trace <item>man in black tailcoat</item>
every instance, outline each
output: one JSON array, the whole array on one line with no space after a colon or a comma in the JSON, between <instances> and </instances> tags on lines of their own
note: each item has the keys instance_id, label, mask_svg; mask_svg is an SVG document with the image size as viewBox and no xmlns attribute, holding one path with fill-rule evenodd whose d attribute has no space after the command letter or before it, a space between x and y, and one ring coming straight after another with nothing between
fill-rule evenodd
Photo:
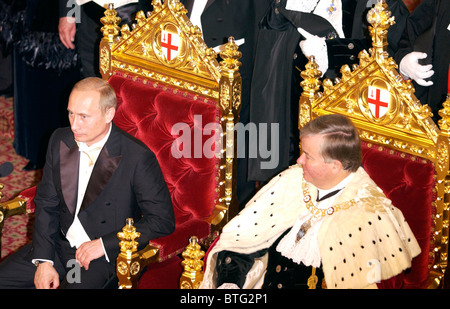
<instances>
[{"instance_id":1,"label":"man in black tailcoat","mask_svg":"<svg viewBox=\"0 0 450 309\"><path fill-rule=\"evenodd\" d=\"M366 17L368 11L376 1L370 0L342 0L339 7L337 1L319 0L308 1L307 6L311 7L311 11L296 11L286 9L287 0L274 0L271 9L263 20L257 43L253 78L251 87L250 110L250 122L257 124L268 124L267 147L274 154L278 154L278 161L271 158L265 158L258 153L258 157L249 159L249 179L264 182L289 166L299 156L298 121L298 101L301 91L299 70L303 70L307 60L305 56L305 49L300 47L299 43L308 42L309 36L316 40L310 46L314 47L323 44L322 52L316 50L308 51L318 60L323 53L327 64L322 70L323 77L332 79L338 75L340 67L345 64L351 65L359 62L358 55L360 51L371 47L371 39L367 30L368 24ZM386 0L389 8L395 18L396 24L390 28L388 33L389 51L392 56L395 51L409 12L402 0ZM340 26L333 25L329 22L331 14L339 13L337 7L342 9L342 20Z\"/></svg>"},{"instance_id":2,"label":"man in black tailcoat","mask_svg":"<svg viewBox=\"0 0 450 309\"><path fill-rule=\"evenodd\" d=\"M395 59L399 65L399 71L407 79L412 78L415 90L415 94L422 104L428 104L433 112L433 118L436 122L439 118L438 112L442 107L447 95L450 91L449 80L450 50L450 1L442 0L423 0L414 10L408 19L406 28L399 44L399 49L395 57Z\"/></svg>"}]
</instances>

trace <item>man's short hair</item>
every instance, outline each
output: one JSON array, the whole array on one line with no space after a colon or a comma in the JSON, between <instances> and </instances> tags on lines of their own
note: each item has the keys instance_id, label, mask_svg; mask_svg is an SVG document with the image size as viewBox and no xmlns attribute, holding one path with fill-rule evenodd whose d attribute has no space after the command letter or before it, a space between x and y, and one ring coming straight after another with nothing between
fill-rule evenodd
<instances>
[{"instance_id":1,"label":"man's short hair","mask_svg":"<svg viewBox=\"0 0 450 309\"><path fill-rule=\"evenodd\" d=\"M97 91L100 95L100 108L102 112L106 112L110 108L117 108L117 100L116 96L115 91L111 85L107 82L97 77L88 77L83 79L76 83L72 90L83 91L93 91L91 90Z\"/></svg>"},{"instance_id":2,"label":"man's short hair","mask_svg":"<svg viewBox=\"0 0 450 309\"><path fill-rule=\"evenodd\" d=\"M322 135L324 139L321 146L320 152L325 161L337 160L342 163L344 170L354 172L361 166L362 160L361 142L358 131L350 119L342 115L332 114L318 117L309 122L301 129L300 138L308 136Z\"/></svg>"}]
</instances>

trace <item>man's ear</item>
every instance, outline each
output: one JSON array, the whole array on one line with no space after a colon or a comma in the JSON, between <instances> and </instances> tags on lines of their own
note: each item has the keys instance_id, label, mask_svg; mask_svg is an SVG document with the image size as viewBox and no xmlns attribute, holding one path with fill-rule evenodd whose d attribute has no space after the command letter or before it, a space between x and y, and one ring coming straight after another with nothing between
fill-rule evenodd
<instances>
[{"instance_id":1,"label":"man's ear","mask_svg":"<svg viewBox=\"0 0 450 309\"><path fill-rule=\"evenodd\" d=\"M341 162L338 160L333 160L332 164L332 168L335 173L337 173L343 170L343 166Z\"/></svg>"},{"instance_id":2,"label":"man's ear","mask_svg":"<svg viewBox=\"0 0 450 309\"><path fill-rule=\"evenodd\" d=\"M109 108L106 112L106 119L108 123L112 121L115 115L116 109L111 107L112 108Z\"/></svg>"}]
</instances>

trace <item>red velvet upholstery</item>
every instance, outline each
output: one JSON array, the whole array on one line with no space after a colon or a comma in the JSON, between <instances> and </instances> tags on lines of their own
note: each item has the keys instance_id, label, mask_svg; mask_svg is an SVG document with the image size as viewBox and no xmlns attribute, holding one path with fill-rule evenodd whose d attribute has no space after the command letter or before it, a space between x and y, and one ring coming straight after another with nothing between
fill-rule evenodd
<instances>
[{"instance_id":1,"label":"red velvet upholstery","mask_svg":"<svg viewBox=\"0 0 450 309\"><path fill-rule=\"evenodd\" d=\"M219 161L215 156L209 158L202 154L204 144L213 154L215 131L202 132L209 123L218 124L221 115L214 102L185 93L181 94L168 87L132 78L117 73L108 80L117 93L118 106L114 120L116 125L145 143L156 155L161 166L162 171L171 194L176 220L176 227L175 232L168 236L153 240L149 243L159 248L160 259L164 264L157 263L148 266L152 273L143 273L138 287L153 288L178 288L181 271L180 260L175 256L183 251L188 242L190 236L195 235L201 240L210 234L210 225L205 221L211 214L218 196L216 190ZM178 156L190 145L179 144L180 136L185 137L186 131L173 130L174 125L182 123L189 126L191 155ZM174 143L180 152L173 154L173 147ZM177 281L170 279L169 273L173 273Z\"/></svg>"},{"instance_id":2,"label":"red velvet upholstery","mask_svg":"<svg viewBox=\"0 0 450 309\"><path fill-rule=\"evenodd\" d=\"M431 235L432 219L432 202L436 198L434 193L435 177L434 179L435 170L431 162L415 157L385 148L380 149L376 144L368 148L368 144L363 142L363 165L365 169L371 177L384 192L394 205L402 211L406 219L419 243L422 251L420 255L413 260L411 269L389 280L384 281L379 284L379 288L423 288L427 280L428 274L429 255Z\"/></svg>"}]
</instances>

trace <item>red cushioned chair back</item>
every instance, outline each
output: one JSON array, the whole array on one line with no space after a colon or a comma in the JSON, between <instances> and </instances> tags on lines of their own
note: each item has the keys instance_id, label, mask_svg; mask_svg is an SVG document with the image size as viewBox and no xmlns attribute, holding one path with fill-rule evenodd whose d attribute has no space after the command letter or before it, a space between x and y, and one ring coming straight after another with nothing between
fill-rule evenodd
<instances>
[{"instance_id":1,"label":"red cushioned chair back","mask_svg":"<svg viewBox=\"0 0 450 309\"><path fill-rule=\"evenodd\" d=\"M114 75L108 80L117 93L118 105L114 121L117 126L142 141L155 153L160 165L171 195L177 224L193 218L204 219L209 217L214 207L217 196L215 191L218 166L218 160L214 155L215 147L213 142L215 138L215 131L211 130L220 118L219 111L216 107L214 102L187 95L181 95L169 88L151 83L146 83L119 75Z\"/></svg>"},{"instance_id":2,"label":"red cushioned chair back","mask_svg":"<svg viewBox=\"0 0 450 309\"><path fill-rule=\"evenodd\" d=\"M363 142L363 165L368 174L383 191L388 198L392 201L393 205L400 209L411 228L422 250L420 255L413 260L411 269L398 276L380 283L378 287L387 288L420 288L425 286L428 277L429 263L429 255L431 235L431 230L433 222L432 217L432 202L436 197L434 192L435 184L435 169L432 163L426 160L385 148Z\"/></svg>"}]
</instances>

